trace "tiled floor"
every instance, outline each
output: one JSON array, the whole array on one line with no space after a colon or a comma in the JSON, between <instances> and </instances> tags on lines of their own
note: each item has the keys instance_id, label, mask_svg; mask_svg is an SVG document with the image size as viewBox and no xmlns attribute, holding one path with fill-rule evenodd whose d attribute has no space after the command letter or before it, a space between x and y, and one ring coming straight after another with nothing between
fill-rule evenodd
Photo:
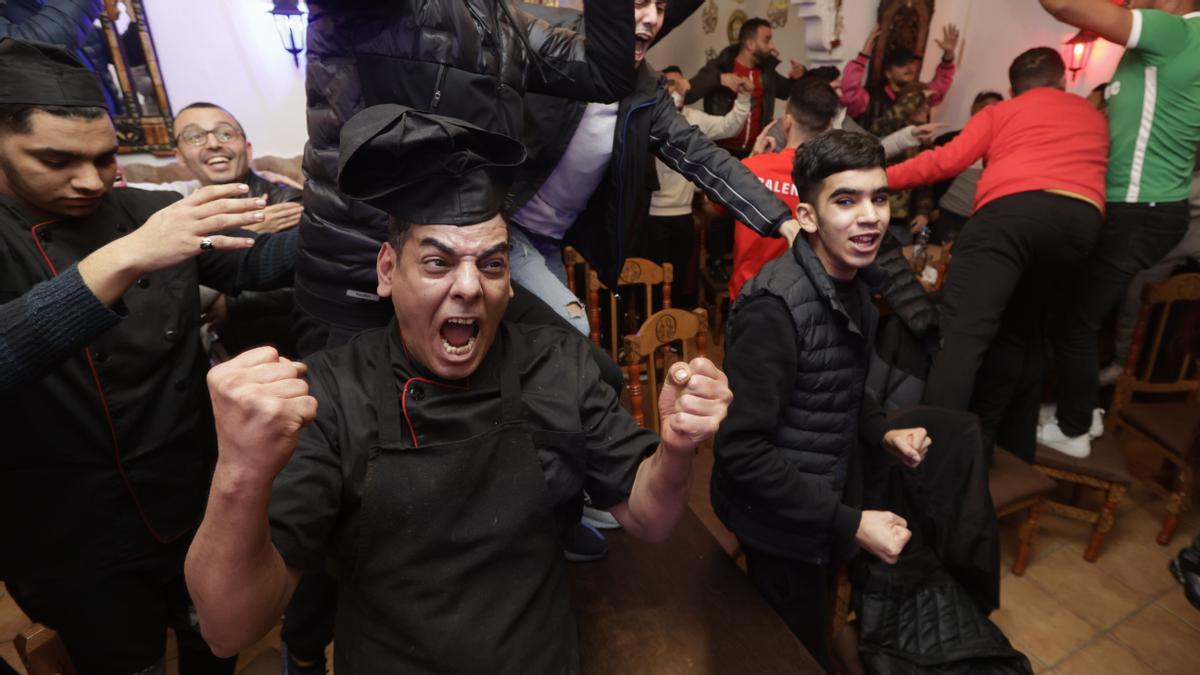
<instances>
[{"instance_id":1,"label":"tiled floor","mask_svg":"<svg viewBox=\"0 0 1200 675\"><path fill-rule=\"evenodd\" d=\"M1160 547L1154 542L1165 507L1138 484L1134 486L1122 504L1115 526L1095 563L1089 564L1081 558L1089 531L1088 525L1049 514L1043 515L1026 575L1015 578L1010 572L1021 514L1002 521L1002 608L991 616L1018 649L1027 654L1037 673L1104 675L1197 675L1200 665L1200 612L1187 603L1180 588L1165 568L1171 556L1200 532L1200 513L1188 513L1170 547ZM0 599L0 656L22 672L11 639L30 625L6 593ZM279 673L278 634L274 631L239 660L239 674L260 675ZM711 448L704 448L700 454L692 505L710 528L720 527L707 504L708 476L711 472ZM172 661L167 672L178 672Z\"/></svg>"}]
</instances>

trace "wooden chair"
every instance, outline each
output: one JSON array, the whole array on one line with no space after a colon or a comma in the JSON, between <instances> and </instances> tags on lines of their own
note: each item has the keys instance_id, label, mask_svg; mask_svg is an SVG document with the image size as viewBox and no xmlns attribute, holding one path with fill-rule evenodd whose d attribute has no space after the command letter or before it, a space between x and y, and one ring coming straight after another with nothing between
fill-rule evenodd
<instances>
[{"instance_id":1,"label":"wooden chair","mask_svg":"<svg viewBox=\"0 0 1200 675\"><path fill-rule=\"evenodd\" d=\"M651 428L657 432L660 426L657 413L659 393L661 388L659 368L654 357L659 348L678 341L682 342L682 360L686 361L697 356L707 356L708 319L706 310L700 309L689 311L677 309L665 309L651 315L642 325L637 334L624 337L627 384L633 417L639 426L645 426L644 399L641 375L643 371L642 360L646 360L647 384L650 390L651 416ZM663 367L669 367L673 361L664 358Z\"/></svg>"},{"instance_id":2,"label":"wooden chair","mask_svg":"<svg viewBox=\"0 0 1200 675\"><path fill-rule=\"evenodd\" d=\"M586 306L591 327L591 340L600 346L600 326L601 322L600 301L600 290L609 290L609 351L614 360L620 362L619 353L621 331L620 322L623 317L620 289L627 287L639 287L647 316L653 313L654 287L661 288L662 309L671 309L670 297L674 271L670 263L659 265L646 259L633 257L625 260L616 291L604 288L594 271L589 272ZM625 303L626 314L632 312L631 303Z\"/></svg>"},{"instance_id":3,"label":"wooden chair","mask_svg":"<svg viewBox=\"0 0 1200 675\"><path fill-rule=\"evenodd\" d=\"M1012 571L1015 576L1022 576L1027 564L1040 515L1046 501L1046 496L1055 488L1055 483L1032 466L998 446L994 452L994 460L989 472L989 489L997 516L1002 517L1027 509L1028 514L1019 531L1019 544Z\"/></svg>"},{"instance_id":4,"label":"wooden chair","mask_svg":"<svg viewBox=\"0 0 1200 675\"><path fill-rule=\"evenodd\" d=\"M572 293L586 303L586 294L581 296L577 289L577 274L582 265L585 280L591 272L590 266L584 257L573 248L568 246L563 248L563 262L567 278L568 286Z\"/></svg>"},{"instance_id":5,"label":"wooden chair","mask_svg":"<svg viewBox=\"0 0 1200 675\"><path fill-rule=\"evenodd\" d=\"M1182 303L1200 303L1200 273L1178 275L1161 283L1147 285L1143 292L1143 302L1124 371L1117 383L1107 421L1117 433L1122 447L1132 451L1149 450L1162 465L1164 474L1144 479L1149 488L1167 501L1167 513L1157 539L1159 545L1167 545L1177 527L1180 513L1188 507L1189 491L1195 480L1193 463L1200 454L1200 376L1197 361L1199 337L1192 330L1200 332L1200 305L1178 305ZM1173 323L1177 328L1168 341L1168 329ZM1156 314L1152 335L1147 336ZM1153 400L1146 401L1133 399L1147 396Z\"/></svg>"},{"instance_id":6,"label":"wooden chair","mask_svg":"<svg viewBox=\"0 0 1200 675\"><path fill-rule=\"evenodd\" d=\"M1048 477L1072 485L1076 495L1081 487L1099 490L1104 493L1104 500L1099 510L1089 510L1070 503L1047 499L1045 505L1051 512L1091 524L1093 529L1083 556L1086 561L1095 562L1104 537L1114 526L1116 511L1132 480L1117 440L1110 433L1093 441L1091 456L1082 459L1074 458L1040 444L1036 448L1035 467Z\"/></svg>"},{"instance_id":7,"label":"wooden chair","mask_svg":"<svg viewBox=\"0 0 1200 675\"><path fill-rule=\"evenodd\" d=\"M14 638L13 643L17 653L29 675L79 675L56 631L37 623Z\"/></svg>"}]
</instances>

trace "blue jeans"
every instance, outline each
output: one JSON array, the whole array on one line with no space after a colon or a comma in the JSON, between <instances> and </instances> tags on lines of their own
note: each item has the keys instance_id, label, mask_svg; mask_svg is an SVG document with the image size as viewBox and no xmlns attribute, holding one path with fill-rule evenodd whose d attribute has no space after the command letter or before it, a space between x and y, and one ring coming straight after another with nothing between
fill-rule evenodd
<instances>
[{"instance_id":1,"label":"blue jeans","mask_svg":"<svg viewBox=\"0 0 1200 675\"><path fill-rule=\"evenodd\" d=\"M512 281L521 285L547 304L560 316L586 336L590 330L588 319L583 305L567 286L565 269L562 262L562 242L527 231L515 224L510 224L509 229L511 247L510 260Z\"/></svg>"}]
</instances>

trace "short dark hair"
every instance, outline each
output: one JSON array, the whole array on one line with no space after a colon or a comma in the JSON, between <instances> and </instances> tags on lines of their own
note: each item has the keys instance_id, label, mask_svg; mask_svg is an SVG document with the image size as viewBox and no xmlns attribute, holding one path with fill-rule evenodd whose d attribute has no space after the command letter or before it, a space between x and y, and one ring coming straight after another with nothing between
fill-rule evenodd
<instances>
[{"instance_id":1,"label":"short dark hair","mask_svg":"<svg viewBox=\"0 0 1200 675\"><path fill-rule=\"evenodd\" d=\"M912 51L903 47L895 47L886 52L883 62L883 68L886 69L899 66L903 66L915 61L920 60L920 57Z\"/></svg>"},{"instance_id":2,"label":"short dark hair","mask_svg":"<svg viewBox=\"0 0 1200 675\"><path fill-rule=\"evenodd\" d=\"M884 168L886 160L884 150L878 139L867 134L834 129L820 134L797 148L793 166L792 177L802 202L814 204L825 179L832 175L846 171L876 168Z\"/></svg>"},{"instance_id":3,"label":"short dark hair","mask_svg":"<svg viewBox=\"0 0 1200 675\"><path fill-rule=\"evenodd\" d=\"M666 75L672 73L676 73L682 75L682 71L679 66L674 65L670 65L662 69L661 74Z\"/></svg>"},{"instance_id":4,"label":"short dark hair","mask_svg":"<svg viewBox=\"0 0 1200 675\"><path fill-rule=\"evenodd\" d=\"M805 76L796 82L789 98L787 112L801 127L810 132L820 132L827 129L832 119L837 113L839 105L838 97L829 84L821 78Z\"/></svg>"},{"instance_id":5,"label":"short dark hair","mask_svg":"<svg viewBox=\"0 0 1200 675\"><path fill-rule=\"evenodd\" d=\"M738 38L738 42L739 46L744 45L746 41L756 37L760 28L771 28L770 22L763 18L759 17L753 17L744 22L739 31Z\"/></svg>"},{"instance_id":6,"label":"short dark hair","mask_svg":"<svg viewBox=\"0 0 1200 675\"><path fill-rule=\"evenodd\" d=\"M1012 63L1009 70L1009 78L1014 96L1038 87L1058 85L1065 75L1066 69L1062 58L1057 50L1049 47L1038 47L1026 51L1019 55Z\"/></svg>"},{"instance_id":7,"label":"short dark hair","mask_svg":"<svg viewBox=\"0 0 1200 675\"><path fill-rule=\"evenodd\" d=\"M240 132L245 133L238 119L227 109L217 104L205 101L198 101L189 104L178 110L174 115L177 117L187 110L196 109L217 109L222 111L229 115L229 117L233 119L235 124Z\"/></svg>"},{"instance_id":8,"label":"short dark hair","mask_svg":"<svg viewBox=\"0 0 1200 675\"><path fill-rule=\"evenodd\" d=\"M400 253L414 225L413 223L399 218L395 216L389 215L389 229L388 240L397 253Z\"/></svg>"},{"instance_id":9,"label":"short dark hair","mask_svg":"<svg viewBox=\"0 0 1200 675\"><path fill-rule=\"evenodd\" d=\"M34 112L42 112L56 117L89 120L94 120L108 115L108 110L95 106L82 107L68 106L43 106L24 104L0 104L0 133L9 134L29 134L32 130L30 120Z\"/></svg>"},{"instance_id":10,"label":"short dark hair","mask_svg":"<svg viewBox=\"0 0 1200 675\"><path fill-rule=\"evenodd\" d=\"M827 65L809 69L804 73L804 77L810 77L822 80L827 83L831 83L841 77L841 71L835 66Z\"/></svg>"},{"instance_id":11,"label":"short dark hair","mask_svg":"<svg viewBox=\"0 0 1200 675\"><path fill-rule=\"evenodd\" d=\"M990 90L984 90L977 94L973 101L973 105L981 104L989 100L994 100L998 102L1001 102L1005 100L1003 95L998 92Z\"/></svg>"}]
</instances>

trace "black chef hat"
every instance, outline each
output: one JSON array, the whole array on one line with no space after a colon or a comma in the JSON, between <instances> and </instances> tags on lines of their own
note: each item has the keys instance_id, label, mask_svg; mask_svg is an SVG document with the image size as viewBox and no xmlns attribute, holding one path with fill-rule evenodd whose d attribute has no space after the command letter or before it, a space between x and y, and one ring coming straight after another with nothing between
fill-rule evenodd
<instances>
[{"instance_id":1,"label":"black chef hat","mask_svg":"<svg viewBox=\"0 0 1200 675\"><path fill-rule=\"evenodd\" d=\"M526 151L521 143L509 137L481 129L457 119L421 112L402 105L389 104L369 107L353 116L343 127L340 146L339 189L348 196L363 201L407 222L419 224L472 225L487 221L500 212L512 180L513 170L525 160Z\"/></svg>"},{"instance_id":2,"label":"black chef hat","mask_svg":"<svg viewBox=\"0 0 1200 675\"><path fill-rule=\"evenodd\" d=\"M38 106L93 107L108 108L97 76L85 67L69 52L61 46L6 38L0 40L0 104L18 104Z\"/></svg>"}]
</instances>

